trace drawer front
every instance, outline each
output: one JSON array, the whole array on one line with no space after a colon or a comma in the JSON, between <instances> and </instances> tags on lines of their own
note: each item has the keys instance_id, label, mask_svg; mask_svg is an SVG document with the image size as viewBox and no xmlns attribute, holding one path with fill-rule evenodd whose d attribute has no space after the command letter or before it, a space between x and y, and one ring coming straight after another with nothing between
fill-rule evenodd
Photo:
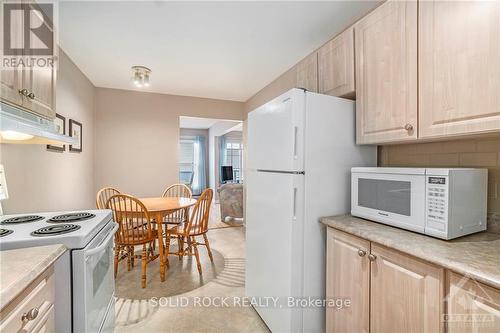
<instances>
[{"instance_id":1,"label":"drawer front","mask_svg":"<svg viewBox=\"0 0 500 333\"><path fill-rule=\"evenodd\" d=\"M53 270L51 267L38 278L10 304L2 312L0 316L0 332L35 332L39 331L44 332L48 332L53 331L54 315L54 302L55 298L54 287L54 279ZM52 327L51 330L44 330L43 327L48 328Z\"/></svg>"},{"instance_id":2,"label":"drawer front","mask_svg":"<svg viewBox=\"0 0 500 333\"><path fill-rule=\"evenodd\" d=\"M34 333L44 333L55 332L55 315L54 306L51 306L49 309L36 325L32 331Z\"/></svg>"}]
</instances>

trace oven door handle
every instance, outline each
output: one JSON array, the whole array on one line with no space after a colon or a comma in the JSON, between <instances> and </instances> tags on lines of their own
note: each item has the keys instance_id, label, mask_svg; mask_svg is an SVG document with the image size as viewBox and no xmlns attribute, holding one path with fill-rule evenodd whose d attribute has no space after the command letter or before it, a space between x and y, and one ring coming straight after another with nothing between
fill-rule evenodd
<instances>
[{"instance_id":1,"label":"oven door handle","mask_svg":"<svg viewBox=\"0 0 500 333\"><path fill-rule=\"evenodd\" d=\"M110 233L106 238L98 247L85 251L85 255L86 259L96 254L100 253L107 247L109 242L114 236L119 227L118 224L115 224L112 229Z\"/></svg>"}]
</instances>

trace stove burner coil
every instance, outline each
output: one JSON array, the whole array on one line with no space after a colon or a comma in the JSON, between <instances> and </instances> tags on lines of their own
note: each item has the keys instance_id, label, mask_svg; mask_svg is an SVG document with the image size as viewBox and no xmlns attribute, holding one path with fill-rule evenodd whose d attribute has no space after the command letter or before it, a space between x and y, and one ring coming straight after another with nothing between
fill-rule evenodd
<instances>
[{"instance_id":1,"label":"stove burner coil","mask_svg":"<svg viewBox=\"0 0 500 333\"><path fill-rule=\"evenodd\" d=\"M95 215L87 212L80 212L76 213L71 213L55 216L49 219L47 222L56 223L76 222L85 220L90 219L95 217Z\"/></svg>"},{"instance_id":2,"label":"stove burner coil","mask_svg":"<svg viewBox=\"0 0 500 333\"><path fill-rule=\"evenodd\" d=\"M34 215L28 215L24 216L19 216L6 219L0 222L0 224L12 224L25 223L34 222L43 219L43 217L42 216Z\"/></svg>"},{"instance_id":3,"label":"stove burner coil","mask_svg":"<svg viewBox=\"0 0 500 333\"><path fill-rule=\"evenodd\" d=\"M71 232L80 229L80 226L72 224L60 224L56 225L52 225L38 229L32 232L31 235L34 236L51 236L63 234Z\"/></svg>"},{"instance_id":4,"label":"stove burner coil","mask_svg":"<svg viewBox=\"0 0 500 333\"><path fill-rule=\"evenodd\" d=\"M6 236L12 233L14 232L12 230L4 229L0 229L0 237Z\"/></svg>"}]
</instances>

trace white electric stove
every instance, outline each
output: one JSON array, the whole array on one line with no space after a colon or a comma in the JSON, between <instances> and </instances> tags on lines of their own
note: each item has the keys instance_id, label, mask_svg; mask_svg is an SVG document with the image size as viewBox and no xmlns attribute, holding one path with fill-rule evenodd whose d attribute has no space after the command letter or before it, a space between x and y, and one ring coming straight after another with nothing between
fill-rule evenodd
<instances>
[{"instance_id":1,"label":"white electric stove","mask_svg":"<svg viewBox=\"0 0 500 333\"><path fill-rule=\"evenodd\" d=\"M54 244L64 244L69 250L55 264L56 299L55 310L57 332L114 332L114 288L113 265L113 239L118 226L112 219L112 214L110 210L89 210L74 212L55 212L28 214L7 215L0 217L0 250L6 250Z\"/></svg>"}]
</instances>

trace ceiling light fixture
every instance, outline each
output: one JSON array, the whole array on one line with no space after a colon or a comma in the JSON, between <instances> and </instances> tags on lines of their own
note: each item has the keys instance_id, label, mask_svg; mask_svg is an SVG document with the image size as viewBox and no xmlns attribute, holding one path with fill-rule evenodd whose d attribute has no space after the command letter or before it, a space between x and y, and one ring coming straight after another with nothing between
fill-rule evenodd
<instances>
[{"instance_id":1,"label":"ceiling light fixture","mask_svg":"<svg viewBox=\"0 0 500 333\"><path fill-rule=\"evenodd\" d=\"M151 71L149 68L142 66L132 66L133 76L132 80L134 85L139 88L145 87L149 87L150 85L150 77Z\"/></svg>"}]
</instances>

